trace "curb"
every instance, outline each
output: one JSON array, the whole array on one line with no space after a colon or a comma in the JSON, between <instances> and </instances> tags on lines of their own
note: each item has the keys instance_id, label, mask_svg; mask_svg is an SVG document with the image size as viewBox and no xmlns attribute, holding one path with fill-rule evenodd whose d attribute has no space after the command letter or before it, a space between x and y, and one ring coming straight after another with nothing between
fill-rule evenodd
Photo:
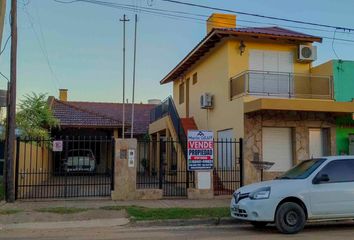
<instances>
[{"instance_id":1,"label":"curb","mask_svg":"<svg viewBox=\"0 0 354 240\"><path fill-rule=\"evenodd\" d=\"M63 229L82 228L105 227L113 227L124 226L130 223L129 218L117 218L115 219L101 219L87 220L69 221L47 222L34 222L22 223L4 224L0 224L0 230L5 230L28 229Z\"/></svg>"},{"instance_id":2,"label":"curb","mask_svg":"<svg viewBox=\"0 0 354 240\"><path fill-rule=\"evenodd\" d=\"M238 220L231 218L204 218L182 219L177 219L155 220L147 220L139 221L132 218L131 220L131 224L135 226L143 227L144 226L181 226L202 225L229 225L242 224L242 222Z\"/></svg>"}]
</instances>

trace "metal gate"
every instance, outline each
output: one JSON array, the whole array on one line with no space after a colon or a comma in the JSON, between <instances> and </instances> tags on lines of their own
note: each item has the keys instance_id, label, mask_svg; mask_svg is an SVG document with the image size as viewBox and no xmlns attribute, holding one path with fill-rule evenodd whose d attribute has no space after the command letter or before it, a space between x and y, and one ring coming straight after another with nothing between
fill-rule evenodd
<instances>
[{"instance_id":1,"label":"metal gate","mask_svg":"<svg viewBox=\"0 0 354 240\"><path fill-rule=\"evenodd\" d=\"M187 197L187 188L195 188L194 172L188 171L184 152L180 143L169 139L162 139L158 140L154 140L138 141L137 189L163 189L163 197ZM219 139L214 141L214 158L213 181L214 195L231 195L235 190L242 186L243 152L243 143L242 139Z\"/></svg>"},{"instance_id":2,"label":"metal gate","mask_svg":"<svg viewBox=\"0 0 354 240\"><path fill-rule=\"evenodd\" d=\"M183 156L183 152L181 151L179 142L174 141L170 139L163 139L159 140L146 140L138 141L138 154L137 177L137 189L162 189L164 197L187 197L187 188L194 188L194 172L188 172L186 162Z\"/></svg>"},{"instance_id":3,"label":"metal gate","mask_svg":"<svg viewBox=\"0 0 354 240\"><path fill-rule=\"evenodd\" d=\"M114 151L114 139L105 137L67 137L47 140L41 139L17 139L16 164L16 173L15 177L16 191L16 199L62 198L87 197L110 196L113 187Z\"/></svg>"},{"instance_id":4,"label":"metal gate","mask_svg":"<svg viewBox=\"0 0 354 240\"><path fill-rule=\"evenodd\" d=\"M240 188L243 184L243 140L241 137L238 141L235 139L217 139L214 143L214 155L216 159L214 161L213 179L214 195L231 195L236 189Z\"/></svg>"}]
</instances>

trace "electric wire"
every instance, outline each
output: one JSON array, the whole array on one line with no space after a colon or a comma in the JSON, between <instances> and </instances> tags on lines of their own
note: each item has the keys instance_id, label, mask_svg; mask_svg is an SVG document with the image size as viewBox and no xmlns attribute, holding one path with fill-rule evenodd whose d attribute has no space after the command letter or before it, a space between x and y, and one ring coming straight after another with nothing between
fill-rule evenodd
<instances>
[{"instance_id":1,"label":"electric wire","mask_svg":"<svg viewBox=\"0 0 354 240\"><path fill-rule=\"evenodd\" d=\"M207 17L207 15L200 14L196 14L184 12L153 8L137 7L141 12L146 14L165 17L178 20L178 19L189 20L202 21L203 23L207 20L194 17L177 15L172 13L182 14L187 15L192 15L204 17ZM137 11L134 5L125 4L121 4L104 1L92 0L80 0L70 1L52 0L59 3L64 3L68 4L69 3L82 2L94 4L102 6L131 11ZM349 39L325 36L318 36L327 40L343 41L344 42L354 43L354 40ZM328 30L303 27L292 26L286 25L286 27L292 28L296 28L310 30L329 32L333 32ZM245 22L261 24L271 24L273 23L265 23L254 21L238 20L238 22ZM246 25L237 25L243 27L251 27ZM285 26L280 24L273 24L279 26ZM350 32L344 32L350 34L354 34L354 33ZM273 31L278 32L275 28Z\"/></svg>"}]
</instances>

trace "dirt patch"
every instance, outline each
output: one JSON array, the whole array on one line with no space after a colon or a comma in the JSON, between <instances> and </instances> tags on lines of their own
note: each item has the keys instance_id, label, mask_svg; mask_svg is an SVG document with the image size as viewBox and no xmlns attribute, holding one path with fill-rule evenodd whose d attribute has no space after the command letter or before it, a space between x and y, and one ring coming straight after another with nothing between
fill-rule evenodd
<instances>
[{"instance_id":1,"label":"dirt patch","mask_svg":"<svg viewBox=\"0 0 354 240\"><path fill-rule=\"evenodd\" d=\"M9 215L0 215L0 224L18 223L33 222L45 222L68 221L90 220L97 219L104 219L123 218L128 216L125 210L117 211L113 211L98 209L91 209L93 210L88 210L84 212L77 213L71 214L60 214L43 212L29 211L19 212L15 214Z\"/></svg>"}]
</instances>

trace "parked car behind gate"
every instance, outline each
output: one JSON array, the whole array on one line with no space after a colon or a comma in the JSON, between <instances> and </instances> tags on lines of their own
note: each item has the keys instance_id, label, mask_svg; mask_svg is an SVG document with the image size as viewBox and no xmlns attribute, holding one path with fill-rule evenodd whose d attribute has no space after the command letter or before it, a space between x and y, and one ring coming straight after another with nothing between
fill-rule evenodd
<instances>
[{"instance_id":1,"label":"parked car behind gate","mask_svg":"<svg viewBox=\"0 0 354 240\"><path fill-rule=\"evenodd\" d=\"M94 172L96 169L96 160L92 150L88 149L73 149L68 151L68 155L67 159L64 159L64 167L66 172Z\"/></svg>"},{"instance_id":2,"label":"parked car behind gate","mask_svg":"<svg viewBox=\"0 0 354 240\"><path fill-rule=\"evenodd\" d=\"M296 233L302 230L306 221L319 220L329 220L354 219L354 156L333 156L303 161L277 179L244 186L234 192L230 207L231 211L231 216L237 219L251 222L256 227L262 227L269 223L274 223L279 231L283 233Z\"/></svg>"}]
</instances>

